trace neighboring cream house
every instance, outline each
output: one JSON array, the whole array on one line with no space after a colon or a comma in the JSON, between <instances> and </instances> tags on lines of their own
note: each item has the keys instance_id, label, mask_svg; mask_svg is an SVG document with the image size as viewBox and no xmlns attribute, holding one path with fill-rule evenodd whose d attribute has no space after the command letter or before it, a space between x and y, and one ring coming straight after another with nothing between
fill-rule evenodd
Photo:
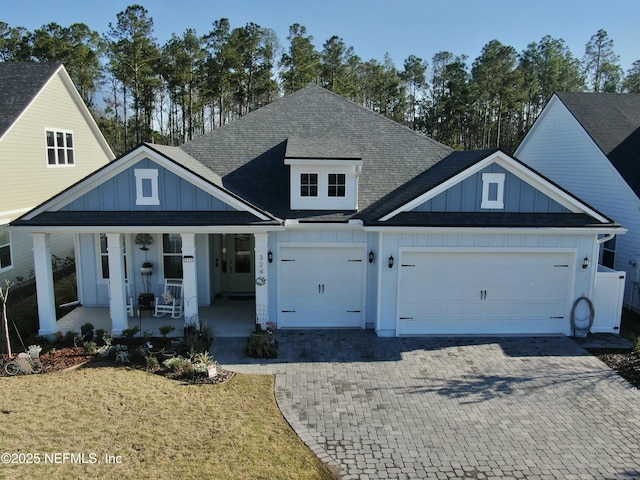
<instances>
[{"instance_id":1,"label":"neighboring cream house","mask_svg":"<svg viewBox=\"0 0 640 480\"><path fill-rule=\"evenodd\" d=\"M0 215L0 281L32 280L34 274L33 243L30 235L8 229L7 224L112 160L114 155L61 63L23 63L1 62L0 67ZM63 258L73 255L73 235L53 233L51 237L52 255Z\"/></svg>"}]
</instances>

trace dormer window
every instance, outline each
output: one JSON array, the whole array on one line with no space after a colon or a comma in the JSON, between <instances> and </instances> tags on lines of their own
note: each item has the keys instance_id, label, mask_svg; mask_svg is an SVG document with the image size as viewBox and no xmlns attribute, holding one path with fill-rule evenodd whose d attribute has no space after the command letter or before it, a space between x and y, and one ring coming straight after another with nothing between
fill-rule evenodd
<instances>
[{"instance_id":1,"label":"dormer window","mask_svg":"<svg viewBox=\"0 0 640 480\"><path fill-rule=\"evenodd\" d=\"M328 175L328 197L346 197L346 175L341 173L337 174L333 173Z\"/></svg>"},{"instance_id":2,"label":"dormer window","mask_svg":"<svg viewBox=\"0 0 640 480\"><path fill-rule=\"evenodd\" d=\"M295 210L333 210L337 211L352 210L358 210L358 180L362 167L362 160L350 158L346 159L304 158L285 158L285 164L290 166L290 209Z\"/></svg>"},{"instance_id":3,"label":"dormer window","mask_svg":"<svg viewBox=\"0 0 640 480\"><path fill-rule=\"evenodd\" d=\"M312 173L302 173L300 176L300 197L318 197L318 174Z\"/></svg>"}]
</instances>

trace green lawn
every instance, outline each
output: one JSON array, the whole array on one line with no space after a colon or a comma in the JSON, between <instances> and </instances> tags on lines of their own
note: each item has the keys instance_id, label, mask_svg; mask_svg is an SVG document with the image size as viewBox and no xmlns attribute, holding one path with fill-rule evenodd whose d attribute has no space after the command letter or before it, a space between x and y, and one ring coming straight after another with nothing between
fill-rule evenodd
<instances>
[{"instance_id":1,"label":"green lawn","mask_svg":"<svg viewBox=\"0 0 640 480\"><path fill-rule=\"evenodd\" d=\"M27 454L17 460L39 460L40 464L20 465L0 464L0 478L61 479L252 479L330 479L334 478L298 438L280 414L273 395L273 376L237 374L231 381L221 385L189 385L130 368L97 367L50 374L0 378L0 453ZM84 455L85 464L71 463L83 457L64 457L64 453ZM106 455L121 463L106 463Z\"/></svg>"}]
</instances>

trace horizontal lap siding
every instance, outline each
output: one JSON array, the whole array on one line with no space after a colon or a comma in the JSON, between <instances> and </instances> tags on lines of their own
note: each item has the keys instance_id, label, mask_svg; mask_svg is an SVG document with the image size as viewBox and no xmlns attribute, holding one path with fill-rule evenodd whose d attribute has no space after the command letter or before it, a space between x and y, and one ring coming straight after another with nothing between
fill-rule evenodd
<instances>
[{"instance_id":1,"label":"horizontal lap siding","mask_svg":"<svg viewBox=\"0 0 640 480\"><path fill-rule=\"evenodd\" d=\"M628 232L617 237L615 269L627 271L625 298L626 304L631 300L632 280L636 277L635 272L630 263L640 252L640 201L573 116L560 102L555 101L537 124L527 140L516 152L516 156L523 161L626 228ZM640 306L640 296L636 290L634 297L639 301L634 301L635 307Z\"/></svg>"}]
</instances>

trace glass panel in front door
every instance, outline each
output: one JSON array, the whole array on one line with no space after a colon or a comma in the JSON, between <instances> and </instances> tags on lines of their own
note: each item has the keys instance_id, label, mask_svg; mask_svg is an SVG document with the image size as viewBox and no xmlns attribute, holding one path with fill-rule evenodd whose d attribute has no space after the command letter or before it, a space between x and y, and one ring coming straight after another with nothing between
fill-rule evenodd
<instances>
[{"instance_id":1,"label":"glass panel in front door","mask_svg":"<svg viewBox=\"0 0 640 480\"><path fill-rule=\"evenodd\" d=\"M235 272L239 274L244 273L251 273L251 257L252 253L251 246L251 237L248 235L235 235L234 239L235 267Z\"/></svg>"}]
</instances>

